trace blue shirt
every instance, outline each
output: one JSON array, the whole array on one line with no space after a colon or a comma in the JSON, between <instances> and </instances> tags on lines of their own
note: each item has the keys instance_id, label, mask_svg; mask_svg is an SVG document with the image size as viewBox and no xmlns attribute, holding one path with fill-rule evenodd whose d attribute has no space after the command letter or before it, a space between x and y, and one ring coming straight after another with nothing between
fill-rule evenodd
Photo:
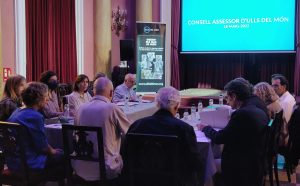
<instances>
[{"instance_id":1,"label":"blue shirt","mask_svg":"<svg viewBox=\"0 0 300 186\"><path fill-rule=\"evenodd\" d=\"M43 153L43 149L46 149L48 146L48 142L45 133L44 122L44 118L42 114L35 110L30 108L26 108L22 109L18 109L12 114L8 120L10 122L18 123L24 126L27 130L22 137L25 150L26 158L29 169L44 169L47 157L46 153ZM17 151L15 157L6 157L6 162L9 169L14 170L20 170L20 163L19 154Z\"/></svg>"},{"instance_id":2,"label":"blue shirt","mask_svg":"<svg viewBox=\"0 0 300 186\"><path fill-rule=\"evenodd\" d=\"M116 87L112 100L112 102L116 103L117 102L125 101L126 94L128 97L130 102L131 101L138 101L138 99L134 90L132 89L134 88L128 88L125 84L125 83L122 84Z\"/></svg>"}]
</instances>

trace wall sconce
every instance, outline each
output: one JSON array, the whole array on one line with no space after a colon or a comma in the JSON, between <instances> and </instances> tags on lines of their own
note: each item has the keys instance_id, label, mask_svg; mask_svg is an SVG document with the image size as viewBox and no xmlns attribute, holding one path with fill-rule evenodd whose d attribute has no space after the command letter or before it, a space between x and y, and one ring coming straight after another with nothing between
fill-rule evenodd
<instances>
[{"instance_id":1,"label":"wall sconce","mask_svg":"<svg viewBox=\"0 0 300 186\"><path fill-rule=\"evenodd\" d=\"M127 11L125 10L120 10L119 6L118 5L117 10L112 10L112 21L113 19L112 23L111 30L114 31L117 36L119 36L120 32L121 31L125 32L123 31L127 30L128 26L128 23L126 19L127 19Z\"/></svg>"}]
</instances>

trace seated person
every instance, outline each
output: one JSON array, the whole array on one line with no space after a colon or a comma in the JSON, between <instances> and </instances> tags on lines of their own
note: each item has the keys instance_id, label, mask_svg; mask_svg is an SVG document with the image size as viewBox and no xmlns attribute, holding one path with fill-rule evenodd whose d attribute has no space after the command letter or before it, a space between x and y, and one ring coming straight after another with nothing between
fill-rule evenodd
<instances>
[{"instance_id":1,"label":"seated person","mask_svg":"<svg viewBox=\"0 0 300 186\"><path fill-rule=\"evenodd\" d=\"M51 118L60 116L64 113L63 112L62 113L59 107L58 98L58 97L56 93L56 90L58 86L57 74L52 71L46 71L41 74L40 82L41 82L47 85L48 87L48 94L49 100L44 106L41 110L45 118Z\"/></svg>"},{"instance_id":2,"label":"seated person","mask_svg":"<svg viewBox=\"0 0 300 186\"><path fill-rule=\"evenodd\" d=\"M80 75L78 75L75 81L74 86L73 92L69 95L67 96L68 98L68 102L70 110L70 116L75 117L75 115L80 105L84 103L89 102L92 98L90 94L87 91L89 83L89 79L86 75L82 74Z\"/></svg>"},{"instance_id":3,"label":"seated person","mask_svg":"<svg viewBox=\"0 0 300 186\"><path fill-rule=\"evenodd\" d=\"M107 179L114 179L118 177L122 169L123 165L122 159L120 155L120 151L121 141L122 135L126 133L128 129L131 122L127 118L124 112L115 104L111 103L113 92L113 87L112 83L108 78L104 77L99 77L94 83L94 96L90 102L85 103L80 106L77 115L76 113L75 125L88 126L95 126L102 127L103 135L103 140L105 161L105 165L106 169ZM95 162L88 162L79 160L73 161L73 167L77 175L87 181L94 181L99 180L99 164ZM96 139L88 136L89 140L95 145L97 144ZM95 149L92 156L97 156Z\"/></svg>"},{"instance_id":4,"label":"seated person","mask_svg":"<svg viewBox=\"0 0 300 186\"><path fill-rule=\"evenodd\" d=\"M133 87L135 84L135 75L130 73L125 76L124 83L116 87L116 89L115 89L112 101L115 103L118 102L125 101L126 96L128 96L130 102L131 101L138 101L138 99L136 95L136 93L133 89Z\"/></svg>"},{"instance_id":5,"label":"seated person","mask_svg":"<svg viewBox=\"0 0 300 186\"><path fill-rule=\"evenodd\" d=\"M277 94L275 92L272 86L266 82L260 82L254 86L254 94L258 96L265 104L266 105L268 110L268 114L270 119L274 119L277 112L278 114L282 109L281 105L279 103L279 98Z\"/></svg>"},{"instance_id":6,"label":"seated person","mask_svg":"<svg viewBox=\"0 0 300 186\"><path fill-rule=\"evenodd\" d=\"M237 111L232 113L230 120L224 129L217 131L210 127L202 124L197 127L204 132L206 136L210 138L214 144L224 144L224 147L221 158L221 168L223 181L226 186L237 186L241 185L246 186L259 186L262 184L262 180L264 173L264 148L266 144L266 130L269 119L267 114L262 110L247 101L252 95L251 91L247 85L238 80L232 80L224 87L227 94L225 98L230 106Z\"/></svg>"},{"instance_id":7,"label":"seated person","mask_svg":"<svg viewBox=\"0 0 300 186\"><path fill-rule=\"evenodd\" d=\"M282 146L286 146L288 142L288 124L290 119L293 112L293 108L296 103L295 98L289 93L288 88L288 80L283 75L279 74L275 74L273 75L272 76L272 85L276 93L279 97L279 102L283 110L284 120L284 124L280 137L280 142Z\"/></svg>"},{"instance_id":8,"label":"seated person","mask_svg":"<svg viewBox=\"0 0 300 186\"><path fill-rule=\"evenodd\" d=\"M88 89L87 93L88 92L92 97L94 96L93 89L93 84L95 81L97 79L101 77L106 77L106 75L105 74L101 72L97 72L94 77L93 81L91 82L90 83Z\"/></svg>"},{"instance_id":9,"label":"seated person","mask_svg":"<svg viewBox=\"0 0 300 186\"><path fill-rule=\"evenodd\" d=\"M30 82L21 95L26 108L21 109L17 109L11 116L8 120L10 122L18 123L26 128L26 133L22 136L25 150L26 154L26 158L29 169L34 170L43 170L52 168L63 165L63 151L59 149L54 149L48 144L47 139L45 134L44 121L44 116L37 111L43 107L47 103L48 97L48 90L47 86L41 83L37 82ZM5 157L7 165L9 170L16 171L20 170L21 166L19 161L15 161L18 155L17 153L16 156L10 157Z\"/></svg>"},{"instance_id":10,"label":"seated person","mask_svg":"<svg viewBox=\"0 0 300 186\"><path fill-rule=\"evenodd\" d=\"M23 91L26 85L26 80L23 76L19 75L15 75L17 76L10 76L7 80L5 84L2 101L1 99L0 104L0 120L2 121L6 121L10 116L17 108L22 106L21 92Z\"/></svg>"},{"instance_id":11,"label":"seated person","mask_svg":"<svg viewBox=\"0 0 300 186\"><path fill-rule=\"evenodd\" d=\"M249 89L251 93L251 96L246 100L244 101L246 101L248 105L249 104L253 105L262 110L267 114L268 114L268 110L265 103L256 95L254 94L253 85L247 80L241 77L234 79L241 82L245 84Z\"/></svg>"},{"instance_id":12,"label":"seated person","mask_svg":"<svg viewBox=\"0 0 300 186\"><path fill-rule=\"evenodd\" d=\"M172 87L166 87L159 89L156 98L157 106L159 109L154 115L140 119L134 122L129 128L127 133L155 134L156 135L174 135L181 139L180 147L184 150L178 155L182 158L180 170L181 177L181 181L185 186L188 182L193 185L200 180L196 180L196 174L192 173L200 173L201 165L200 155L197 149L196 142L197 144L196 137L193 127L186 123L176 118L175 115L177 113L180 103L180 96L179 91ZM123 155L125 166L127 161L127 156L125 152L128 147L125 139L124 145L122 148L124 151Z\"/></svg>"}]
</instances>

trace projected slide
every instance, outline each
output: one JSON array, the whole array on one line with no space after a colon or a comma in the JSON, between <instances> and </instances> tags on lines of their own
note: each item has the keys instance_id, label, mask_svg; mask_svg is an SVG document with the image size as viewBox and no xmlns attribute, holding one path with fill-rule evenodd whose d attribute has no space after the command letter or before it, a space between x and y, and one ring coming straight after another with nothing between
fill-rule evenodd
<instances>
[{"instance_id":1,"label":"projected slide","mask_svg":"<svg viewBox=\"0 0 300 186\"><path fill-rule=\"evenodd\" d=\"M181 10L182 15L181 19L182 43L182 52L263 52L275 52L279 51L286 52L294 51L295 47L295 0L182 0Z\"/></svg>"}]
</instances>

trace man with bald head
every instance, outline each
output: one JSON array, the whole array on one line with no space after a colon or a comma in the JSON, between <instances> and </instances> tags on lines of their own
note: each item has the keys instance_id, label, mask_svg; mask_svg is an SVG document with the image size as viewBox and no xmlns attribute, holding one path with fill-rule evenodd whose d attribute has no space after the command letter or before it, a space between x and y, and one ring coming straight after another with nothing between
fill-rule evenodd
<instances>
[{"instance_id":1,"label":"man with bald head","mask_svg":"<svg viewBox=\"0 0 300 186\"><path fill-rule=\"evenodd\" d=\"M128 129L131 122L127 118L123 111L116 105L110 102L112 98L113 92L113 86L111 81L106 77L100 77L94 82L94 86L93 90L95 95L90 102L81 105L78 111L77 116L75 123L77 125L102 127L104 148L105 164L107 176L108 179L112 179L117 178L123 166L123 162L120 154L121 136L126 133ZM75 171L77 175L84 179L88 181L94 181L99 180L99 172L98 163L94 162L87 162L79 160L76 160L73 165ZM93 142L94 146L97 145L96 136L90 135L86 137ZM91 155L95 156L98 153L96 149L94 149L94 153Z\"/></svg>"},{"instance_id":2,"label":"man with bald head","mask_svg":"<svg viewBox=\"0 0 300 186\"><path fill-rule=\"evenodd\" d=\"M138 101L138 99L134 90L133 89L134 84L135 86L136 80L135 76L136 75L128 73L130 74L126 74L124 81L124 83L116 87L113 97L112 101L115 103L118 102L125 101L126 95L129 99L129 101Z\"/></svg>"}]
</instances>

